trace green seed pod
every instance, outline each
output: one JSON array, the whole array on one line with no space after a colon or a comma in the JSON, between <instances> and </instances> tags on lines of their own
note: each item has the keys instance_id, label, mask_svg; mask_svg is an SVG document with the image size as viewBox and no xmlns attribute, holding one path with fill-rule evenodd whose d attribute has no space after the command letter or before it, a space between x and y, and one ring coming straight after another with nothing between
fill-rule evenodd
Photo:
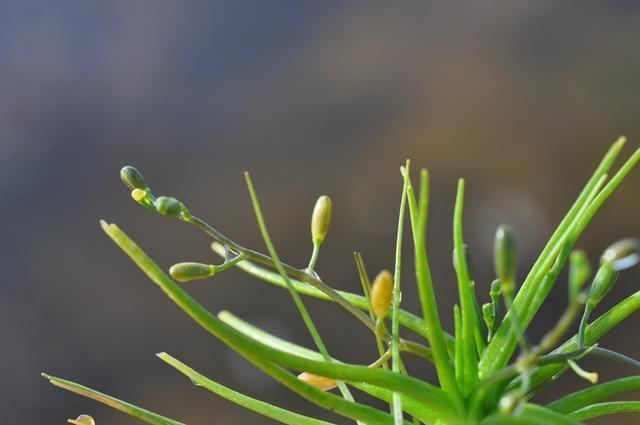
<instances>
[{"instance_id":1,"label":"green seed pod","mask_svg":"<svg viewBox=\"0 0 640 425\"><path fill-rule=\"evenodd\" d=\"M75 425L95 425L95 421L92 417L88 415L83 414L74 419L68 419L68 423Z\"/></svg>"},{"instance_id":2,"label":"green seed pod","mask_svg":"<svg viewBox=\"0 0 640 425\"><path fill-rule=\"evenodd\" d=\"M193 262L182 262L184 263L179 263L172 266L169 271L170 275L176 280L182 282L188 282L188 281L205 279L214 275L216 271L216 266Z\"/></svg>"},{"instance_id":3,"label":"green seed pod","mask_svg":"<svg viewBox=\"0 0 640 425\"><path fill-rule=\"evenodd\" d=\"M515 233L512 227L508 225L503 224L498 227L495 235L494 252L495 270L497 276L503 284L510 286L515 283L517 263Z\"/></svg>"},{"instance_id":4,"label":"green seed pod","mask_svg":"<svg viewBox=\"0 0 640 425\"><path fill-rule=\"evenodd\" d=\"M120 175L122 180L131 190L138 189L144 190L148 189L148 188L141 173L135 168L131 166L126 166L121 169Z\"/></svg>"},{"instance_id":5,"label":"green seed pod","mask_svg":"<svg viewBox=\"0 0 640 425\"><path fill-rule=\"evenodd\" d=\"M328 391L337 387L337 383L335 379L321 376L313 374L306 372L302 372L297 378L309 384L322 391Z\"/></svg>"},{"instance_id":6,"label":"green seed pod","mask_svg":"<svg viewBox=\"0 0 640 425\"><path fill-rule=\"evenodd\" d=\"M180 214L182 210L182 206L181 202L174 198L165 196L159 196L156 201L156 209L160 214L172 217L176 217Z\"/></svg>"},{"instance_id":7,"label":"green seed pod","mask_svg":"<svg viewBox=\"0 0 640 425\"><path fill-rule=\"evenodd\" d=\"M615 283L619 274L612 266L612 262L609 261L602 264L595 276L589 292L586 304L586 308L590 311L597 306L607 293L611 290Z\"/></svg>"},{"instance_id":8,"label":"green seed pod","mask_svg":"<svg viewBox=\"0 0 640 425\"><path fill-rule=\"evenodd\" d=\"M631 267L640 262L640 240L635 238L626 238L616 242L607 248L601 258L601 263L610 262L615 271L619 271Z\"/></svg>"},{"instance_id":9,"label":"green seed pod","mask_svg":"<svg viewBox=\"0 0 640 425\"><path fill-rule=\"evenodd\" d=\"M388 312L390 306L391 306L394 282L393 275L387 270L383 270L375 277L371 290L371 302L374 314L378 318L384 318Z\"/></svg>"},{"instance_id":10,"label":"green seed pod","mask_svg":"<svg viewBox=\"0 0 640 425\"><path fill-rule=\"evenodd\" d=\"M311 233L314 244L322 245L330 226L332 211L332 201L328 196L324 195L317 199L312 215L311 226Z\"/></svg>"},{"instance_id":11,"label":"green seed pod","mask_svg":"<svg viewBox=\"0 0 640 425\"><path fill-rule=\"evenodd\" d=\"M500 281L501 280L497 279L492 282L489 295L493 303L498 303L500 298L501 290L501 286Z\"/></svg>"}]
</instances>

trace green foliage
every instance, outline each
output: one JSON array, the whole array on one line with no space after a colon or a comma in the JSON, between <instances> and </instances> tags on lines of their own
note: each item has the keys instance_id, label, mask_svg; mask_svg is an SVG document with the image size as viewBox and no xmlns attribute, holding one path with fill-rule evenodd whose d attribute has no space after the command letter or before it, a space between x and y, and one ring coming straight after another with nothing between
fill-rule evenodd
<instances>
[{"instance_id":1,"label":"green foliage","mask_svg":"<svg viewBox=\"0 0 640 425\"><path fill-rule=\"evenodd\" d=\"M460 301L454 308L454 336L446 332L442 326L426 249L426 238L429 174L421 169L418 195L413 189L409 162L401 168L403 184L400 200L394 274L381 272L372 287L361 253L354 256L364 295L337 290L320 279L314 270L331 220L331 199L325 196L319 198L311 218L312 251L307 268L294 267L281 261L272 242L253 182L248 174L244 177L268 255L243 247L191 213L184 204L172 197L155 195L138 170L127 165L120 173L134 200L146 208L195 226L213 238L212 249L223 258L220 264L181 262L170 268L171 277L116 225L102 222L103 230L166 295L199 325L277 381L308 401L360 424L495 424L568 425L599 416L640 411L640 401L607 401L610 397L640 388L640 377L634 376L600 384L566 396L546 406L535 404L535 396L568 369L594 382L598 373L584 371L578 364L584 357L596 355L625 363L630 367L640 367L640 362L597 344L602 336L640 308L640 290L589 323L590 314L609 291L621 271L640 261L640 242L630 237L608 247L591 285L584 289L592 271L584 252L572 249L592 217L640 159L640 149L608 181L608 173L625 142L623 137L612 146L518 288L515 230L502 224L496 232L494 259L497 279L483 291L489 299L481 304L477 297L469 247L465 245L463 231L464 180L459 181L453 219L454 264ZM261 280L288 290L315 344L315 351L272 335L228 312L210 313L171 278L184 282L207 278L235 266ZM378 349L369 365L348 364L331 356L302 300L303 295L334 302L350 313L370 331ZM204 389L261 415L286 424L323 425L328 423L247 396L209 379L165 352L157 356ZM526 340L527 329L566 265L569 262L569 305L555 324L536 345ZM181 423L69 381L43 374L54 385L96 400L150 424L176 425ZM402 241L407 209L411 228L415 274L422 311L421 317L402 309ZM403 361L410 354L433 364L440 382L436 385L411 376ZM388 409L380 409L355 401L362 392L388 403ZM582 317L577 335L563 341L581 313ZM409 330L418 335L420 342L405 339L402 334ZM501 316L500 299L502 295L505 311ZM329 390L337 385L340 395Z\"/></svg>"}]
</instances>

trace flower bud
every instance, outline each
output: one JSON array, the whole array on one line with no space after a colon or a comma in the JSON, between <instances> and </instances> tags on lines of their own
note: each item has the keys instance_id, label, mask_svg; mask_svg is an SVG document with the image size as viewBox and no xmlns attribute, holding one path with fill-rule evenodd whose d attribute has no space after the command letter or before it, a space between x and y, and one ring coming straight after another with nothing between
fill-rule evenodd
<instances>
[{"instance_id":1,"label":"flower bud","mask_svg":"<svg viewBox=\"0 0 640 425\"><path fill-rule=\"evenodd\" d=\"M501 286L500 281L501 280L497 279L493 281L491 285L489 294L492 301L492 303L498 303L500 298L501 290Z\"/></svg>"},{"instance_id":2,"label":"flower bud","mask_svg":"<svg viewBox=\"0 0 640 425\"><path fill-rule=\"evenodd\" d=\"M333 389L337 387L337 383L335 379L321 376L312 374L307 372L303 372L297 377L301 380L323 391L327 391Z\"/></svg>"},{"instance_id":3,"label":"flower bud","mask_svg":"<svg viewBox=\"0 0 640 425\"><path fill-rule=\"evenodd\" d=\"M156 209L160 214L172 217L176 217L180 214L182 210L182 206L181 202L174 198L165 196L159 196L156 201Z\"/></svg>"},{"instance_id":4,"label":"flower bud","mask_svg":"<svg viewBox=\"0 0 640 425\"><path fill-rule=\"evenodd\" d=\"M613 267L611 262L605 262L599 269L595 276L589 292L586 304L587 305L587 309L592 310L604 297L611 290L615 283L619 274Z\"/></svg>"},{"instance_id":5,"label":"flower bud","mask_svg":"<svg viewBox=\"0 0 640 425\"><path fill-rule=\"evenodd\" d=\"M515 233L512 227L508 225L503 224L498 227L495 235L494 252L495 269L497 277L500 279L503 284L510 285L515 282L517 262L516 251L516 244Z\"/></svg>"},{"instance_id":6,"label":"flower bud","mask_svg":"<svg viewBox=\"0 0 640 425\"><path fill-rule=\"evenodd\" d=\"M92 417L88 415L83 414L74 419L68 419L68 423L75 425L95 425L95 421Z\"/></svg>"},{"instance_id":7,"label":"flower bud","mask_svg":"<svg viewBox=\"0 0 640 425\"><path fill-rule=\"evenodd\" d=\"M631 267L640 262L640 240L635 238L626 238L616 242L607 248L601 258L601 263L610 262L614 270L619 271Z\"/></svg>"},{"instance_id":8,"label":"flower bud","mask_svg":"<svg viewBox=\"0 0 640 425\"><path fill-rule=\"evenodd\" d=\"M132 198L137 202L141 202L146 198L147 194L147 192L141 189L137 189L136 187L131 193Z\"/></svg>"},{"instance_id":9,"label":"flower bud","mask_svg":"<svg viewBox=\"0 0 640 425\"><path fill-rule=\"evenodd\" d=\"M131 190L138 189L144 190L148 189L148 188L141 173L135 168L131 166L126 166L121 169L120 175L122 180Z\"/></svg>"},{"instance_id":10,"label":"flower bud","mask_svg":"<svg viewBox=\"0 0 640 425\"><path fill-rule=\"evenodd\" d=\"M482 314L488 330L489 328L490 332L493 328L495 323L495 315L493 305L492 303L486 303L482 305Z\"/></svg>"},{"instance_id":11,"label":"flower bud","mask_svg":"<svg viewBox=\"0 0 640 425\"><path fill-rule=\"evenodd\" d=\"M371 302L374 314L379 318L384 318L388 311L392 301L392 295L394 283L393 275L387 270L383 270L375 277L371 290Z\"/></svg>"},{"instance_id":12,"label":"flower bud","mask_svg":"<svg viewBox=\"0 0 640 425\"><path fill-rule=\"evenodd\" d=\"M172 266L169 271L170 275L176 280L182 282L188 282L188 281L204 279L213 276L216 271L215 267L216 266L193 262L182 262L184 263L179 263Z\"/></svg>"},{"instance_id":13,"label":"flower bud","mask_svg":"<svg viewBox=\"0 0 640 425\"><path fill-rule=\"evenodd\" d=\"M324 195L317 199L312 215L311 226L311 233L314 244L322 244L328 231L330 225L332 212L332 201L328 196Z\"/></svg>"}]
</instances>

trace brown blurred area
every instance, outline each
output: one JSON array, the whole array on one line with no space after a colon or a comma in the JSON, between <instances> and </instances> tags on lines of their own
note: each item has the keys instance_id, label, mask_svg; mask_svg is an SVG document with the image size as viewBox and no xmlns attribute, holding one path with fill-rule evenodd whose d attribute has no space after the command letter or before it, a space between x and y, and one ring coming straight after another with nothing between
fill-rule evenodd
<instances>
[{"instance_id":1,"label":"brown blurred area","mask_svg":"<svg viewBox=\"0 0 640 425\"><path fill-rule=\"evenodd\" d=\"M431 176L429 250L443 322L450 329L456 284L451 262L451 220L456 178L467 178L465 235L474 257L479 295L485 302L492 273L491 247L494 229L501 221L513 224L518 232L522 277L610 144L622 133L630 137L626 153L640 146L640 3L631 1L409 2L219 2L144 0L38 2L29 0L0 2L0 266L3 272L0 282L0 422L4 424L62 424L81 413L93 414L99 425L133 423L127 416L49 386L38 374L43 371L79 382L191 424L261 424L270 422L199 389L153 356L165 350L213 379L254 396L300 412L341 423L349 422L324 412L264 376L188 319L104 236L97 223L100 217L117 223L165 268L184 260L212 261L208 239L194 229L149 212L133 204L117 173L123 164L137 165L157 193L177 196L192 210L239 243L264 251L241 172L251 170L276 247L288 263L304 266L311 251L308 223L316 196L328 193L334 200L334 223L319 259L318 273L335 288L360 291L352 251L362 250L371 275L392 266L401 180L398 168L408 157L416 167L428 166ZM225 309L300 344L313 345L287 293L231 269L209 281L190 284L187 290L214 312ZM640 171L635 171L608 202L578 243L595 263L606 245L624 236L640 236ZM309 307L333 355L347 361L369 363L375 356L374 342L364 327L333 305L309 299ZM530 330L533 341L556 321L567 299L564 274ZM640 358L637 314L603 339L603 345ZM625 272L599 312L637 289L640 271ZM605 381L635 372L625 367L596 359L582 362ZM418 313L410 250L407 245L403 306ZM589 384L568 373L539 400L545 401ZM433 367L409 360L413 374L435 381ZM621 417L597 423L637 423L637 417Z\"/></svg>"}]
</instances>

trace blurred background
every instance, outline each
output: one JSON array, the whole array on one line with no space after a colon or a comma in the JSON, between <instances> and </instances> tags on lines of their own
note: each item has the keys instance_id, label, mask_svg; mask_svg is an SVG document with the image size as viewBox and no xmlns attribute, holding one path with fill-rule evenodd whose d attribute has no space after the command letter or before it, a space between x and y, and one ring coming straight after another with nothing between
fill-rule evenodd
<instances>
[{"instance_id":1,"label":"blurred background","mask_svg":"<svg viewBox=\"0 0 640 425\"><path fill-rule=\"evenodd\" d=\"M0 2L0 265L4 275L0 283L0 408L3 424L62 424L81 413L93 414L99 425L134 423L126 416L51 386L38 375L42 371L71 379L191 424L261 424L270 422L197 388L154 356L157 351L169 352L215 380L262 399L337 423L348 423L313 406L266 377L188 319L126 258L98 227L100 217L117 223L166 269L179 260L213 261L208 238L193 228L137 207L120 181L119 168L127 163L139 167L157 193L177 196L197 214L241 244L264 251L241 172L251 170L277 249L287 262L304 267L311 251L308 222L316 197L326 193L334 199L334 220L317 268L325 281L342 290L361 291L351 252L362 250L371 275L392 266L401 182L398 167L408 158L430 169L432 188L428 244L444 326L451 328L456 283L451 263L451 218L457 177L468 179L464 234L474 256L478 294L484 303L493 274L491 250L495 226L504 221L516 226L522 277L610 144L622 133L630 138L627 154L640 145L640 2L503 1L407 2L279 1L212 2L164 0L66 1L5 1ZM211 280L189 284L188 291L213 311L228 310L283 337L312 346L288 293L232 270ZM640 236L640 172L635 171L606 204L579 242L594 263L608 244L624 236ZM371 335L345 312L322 301L307 301L332 354L346 361L367 363L376 357ZM564 274L530 330L534 341L556 321L567 300ZM637 314L603 339L604 345L639 358ZM640 274L637 268L625 273L599 312L637 290ZM633 372L608 361L586 360L582 365L607 380ZM406 259L403 306L419 312L410 255ZM568 373L539 400L544 401L588 384ZM433 367L409 360L409 368L420 377L435 380ZM636 423L631 416L598 423Z\"/></svg>"}]
</instances>

